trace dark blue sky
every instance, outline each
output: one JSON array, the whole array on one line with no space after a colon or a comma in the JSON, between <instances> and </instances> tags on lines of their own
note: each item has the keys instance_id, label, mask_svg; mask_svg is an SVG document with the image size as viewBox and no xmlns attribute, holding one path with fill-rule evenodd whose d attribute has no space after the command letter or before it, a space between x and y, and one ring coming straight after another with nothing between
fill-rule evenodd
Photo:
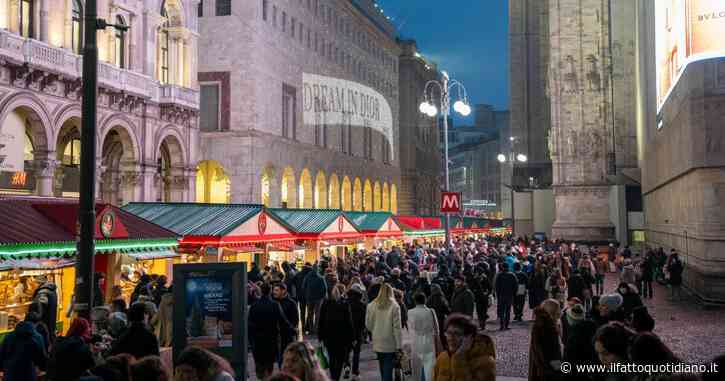
<instances>
[{"instance_id":1,"label":"dark blue sky","mask_svg":"<svg viewBox=\"0 0 725 381\"><path fill-rule=\"evenodd\" d=\"M452 77L462 82L466 87L471 103L485 103L494 105L498 109L507 109L509 102L508 79L509 75L508 26L508 0L377 0L386 15L390 15L402 38L414 38L422 54L436 62L441 70L447 70Z\"/></svg>"}]
</instances>

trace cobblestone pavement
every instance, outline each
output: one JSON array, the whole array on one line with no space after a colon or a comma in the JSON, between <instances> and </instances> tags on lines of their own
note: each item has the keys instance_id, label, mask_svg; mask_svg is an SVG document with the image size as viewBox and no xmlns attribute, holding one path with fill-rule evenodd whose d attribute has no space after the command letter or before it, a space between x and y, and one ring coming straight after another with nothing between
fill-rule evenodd
<instances>
[{"instance_id":1,"label":"cobblestone pavement","mask_svg":"<svg viewBox=\"0 0 725 381\"><path fill-rule=\"evenodd\" d=\"M645 300L645 304L656 322L655 331L675 353L687 363L706 363L717 355L725 353L725 311L716 309L706 309L695 304L691 299L685 298L681 301L673 302L668 299L670 289L656 283L654 292L655 296L652 300ZM531 311L527 305L525 311L525 322L512 322L511 330L499 332L494 305L489 310L490 319L485 330L493 339L496 345L497 381L520 381L528 376L528 360L531 323ZM361 358L361 380L379 380L377 363L369 343L363 347ZM613 292L618 284L616 274L607 274L605 291ZM254 380L254 369L250 354L249 370L252 375L250 380ZM404 333L404 340L408 342L408 335Z\"/></svg>"}]
</instances>

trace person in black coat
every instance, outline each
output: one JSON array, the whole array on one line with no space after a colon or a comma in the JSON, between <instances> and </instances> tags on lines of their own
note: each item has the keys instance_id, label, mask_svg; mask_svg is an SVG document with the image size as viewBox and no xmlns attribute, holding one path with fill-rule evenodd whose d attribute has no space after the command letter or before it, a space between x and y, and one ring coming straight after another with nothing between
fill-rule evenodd
<instances>
[{"instance_id":1,"label":"person in black coat","mask_svg":"<svg viewBox=\"0 0 725 381\"><path fill-rule=\"evenodd\" d=\"M307 276L312 269L311 263L305 263L303 267L299 272L294 275L292 282L294 289L295 287L296 300L299 306L299 318L303 323L306 322L306 311L307 309L305 295L303 286L305 277Z\"/></svg>"},{"instance_id":2,"label":"person in black coat","mask_svg":"<svg viewBox=\"0 0 725 381\"><path fill-rule=\"evenodd\" d=\"M475 288L472 288L476 303L476 311L479 322L479 326L481 329L485 329L485 325L488 318L489 298L492 291L490 282L487 276L487 271L482 270L478 276L474 278Z\"/></svg>"},{"instance_id":3,"label":"person in black coat","mask_svg":"<svg viewBox=\"0 0 725 381\"><path fill-rule=\"evenodd\" d=\"M296 303L289 295L287 291L287 287L285 283L280 283L275 285L273 290L274 298L280 305L285 316L285 317L292 327L297 328L299 323L299 317ZM281 343L280 347L281 351L278 360L278 365L281 369L282 363L282 354L288 345L296 339L293 331L280 332L280 339Z\"/></svg>"},{"instance_id":4,"label":"person in black coat","mask_svg":"<svg viewBox=\"0 0 725 381\"><path fill-rule=\"evenodd\" d=\"M11 381L33 381L37 379L36 366L44 370L47 362L47 354L44 348L43 340L36 330L33 323L27 320L18 323L13 331L6 335L0 347L0 371L4 372L4 380Z\"/></svg>"},{"instance_id":5,"label":"person in black coat","mask_svg":"<svg viewBox=\"0 0 725 381\"><path fill-rule=\"evenodd\" d=\"M286 318L281 306L270 297L271 287L268 283L264 283L260 286L262 297L249 309L248 320L248 328L257 379L263 380L272 374L274 364L280 355L280 343L279 338L282 334L295 336L295 330Z\"/></svg>"},{"instance_id":6,"label":"person in black coat","mask_svg":"<svg viewBox=\"0 0 725 381\"><path fill-rule=\"evenodd\" d=\"M526 298L526 289L528 281L528 277L526 275L521 269L521 264L517 262L514 266L515 275L517 279L517 291L514 300L513 308L514 312L514 321L523 321L523 314Z\"/></svg>"},{"instance_id":7,"label":"person in black coat","mask_svg":"<svg viewBox=\"0 0 725 381\"><path fill-rule=\"evenodd\" d=\"M668 258L667 270L669 274L669 284L671 288L671 297L674 301L676 294L679 300L681 296L682 275L684 271L684 265L680 259L678 253L673 250L673 251L669 259Z\"/></svg>"},{"instance_id":8,"label":"person in black coat","mask_svg":"<svg viewBox=\"0 0 725 381\"><path fill-rule=\"evenodd\" d=\"M581 274L579 269L576 269L569 278L567 283L568 289L568 299L575 297L582 301L585 300L584 292L586 288L584 279Z\"/></svg>"},{"instance_id":9,"label":"person in black coat","mask_svg":"<svg viewBox=\"0 0 725 381\"><path fill-rule=\"evenodd\" d=\"M345 293L345 287L341 284L337 284L330 293L330 298L325 300L321 306L318 333L318 337L328 351L330 373L332 381L338 381L341 376L343 367L347 359L354 340L354 328L352 314L350 305L344 297Z\"/></svg>"},{"instance_id":10,"label":"person in black coat","mask_svg":"<svg viewBox=\"0 0 725 381\"><path fill-rule=\"evenodd\" d=\"M475 297L472 291L468 287L463 276L460 276L455 279L455 289L451 305L452 313L460 313L472 318L475 307Z\"/></svg>"},{"instance_id":11,"label":"person in black coat","mask_svg":"<svg viewBox=\"0 0 725 381\"><path fill-rule=\"evenodd\" d=\"M597 354L592 344L598 326L591 320L586 318L585 309L582 304L576 304L566 310L566 314L562 319L566 319L568 327L568 333L566 341L564 341L564 351L563 360L575 365L594 364L597 360ZM589 381L589 377L584 374L573 373L565 376L565 380L574 380Z\"/></svg>"},{"instance_id":12,"label":"person in black coat","mask_svg":"<svg viewBox=\"0 0 725 381\"><path fill-rule=\"evenodd\" d=\"M113 346L110 353L112 355L123 354L123 353L132 355L138 360L147 356L159 356L159 343L157 338L147 325L148 319L147 311L145 303L134 303L128 311L128 318L130 325Z\"/></svg>"},{"instance_id":13,"label":"person in black coat","mask_svg":"<svg viewBox=\"0 0 725 381\"><path fill-rule=\"evenodd\" d=\"M546 284L547 276L543 266L539 263L536 263L534 272L530 275L528 284L529 300L529 306L532 310L541 304L545 300L548 298L548 294L546 290Z\"/></svg>"},{"instance_id":14,"label":"person in black coat","mask_svg":"<svg viewBox=\"0 0 725 381\"><path fill-rule=\"evenodd\" d=\"M500 269L501 271L496 278L495 288L497 299L497 312L500 323L500 330L508 330L511 317L511 309L518 287L518 281L515 275L510 272L507 263L500 263Z\"/></svg>"},{"instance_id":15,"label":"person in black coat","mask_svg":"<svg viewBox=\"0 0 725 381\"><path fill-rule=\"evenodd\" d=\"M352 371L353 375L358 376L360 375L360 368L359 370L361 346L364 338L366 328L365 323L366 311L367 305L362 301L363 293L362 289L358 284L353 284L347 294L352 316L353 328L352 359Z\"/></svg>"}]
</instances>

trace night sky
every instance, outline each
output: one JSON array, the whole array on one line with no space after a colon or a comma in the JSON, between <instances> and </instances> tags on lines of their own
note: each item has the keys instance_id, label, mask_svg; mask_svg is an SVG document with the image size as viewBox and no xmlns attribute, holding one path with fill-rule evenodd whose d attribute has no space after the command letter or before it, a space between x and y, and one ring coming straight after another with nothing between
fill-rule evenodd
<instances>
[{"instance_id":1,"label":"night sky","mask_svg":"<svg viewBox=\"0 0 725 381\"><path fill-rule=\"evenodd\" d=\"M508 72L508 0L377 0L386 15L391 16L401 38L415 38L420 53L438 63L439 69L448 71L452 78L457 79L465 85L472 104L481 103L492 104L497 109L507 109L509 103ZM473 120L469 118L460 122L469 123Z\"/></svg>"}]
</instances>

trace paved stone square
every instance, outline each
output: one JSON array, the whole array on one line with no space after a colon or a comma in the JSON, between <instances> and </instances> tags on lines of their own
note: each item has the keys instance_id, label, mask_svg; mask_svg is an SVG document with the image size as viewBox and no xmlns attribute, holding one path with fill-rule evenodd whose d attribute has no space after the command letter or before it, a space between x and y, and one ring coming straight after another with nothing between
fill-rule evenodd
<instances>
[{"instance_id":1,"label":"paved stone square","mask_svg":"<svg viewBox=\"0 0 725 381\"><path fill-rule=\"evenodd\" d=\"M687 363L707 363L717 355L725 353L725 315L723 310L703 308L687 297L677 303L669 300L669 288L656 284L653 299L643 301L656 322L655 333L660 336L671 349ZM528 359L531 324L531 312L527 303L524 322L512 322L510 331L498 331L498 323L495 317L495 306L490 306L489 315L493 318L487 323L486 331L494 340L496 347L496 366L497 380L508 381L517 381L526 379L528 375ZM361 380L370 381L379 379L378 367L370 344L365 344L361 356ZM605 291L610 292L615 290L618 280L616 274L607 274ZM250 355L249 368L251 376L249 380L255 380L253 362ZM409 336L404 330L404 341L408 342ZM316 345L317 341L312 338L307 338Z\"/></svg>"}]
</instances>

